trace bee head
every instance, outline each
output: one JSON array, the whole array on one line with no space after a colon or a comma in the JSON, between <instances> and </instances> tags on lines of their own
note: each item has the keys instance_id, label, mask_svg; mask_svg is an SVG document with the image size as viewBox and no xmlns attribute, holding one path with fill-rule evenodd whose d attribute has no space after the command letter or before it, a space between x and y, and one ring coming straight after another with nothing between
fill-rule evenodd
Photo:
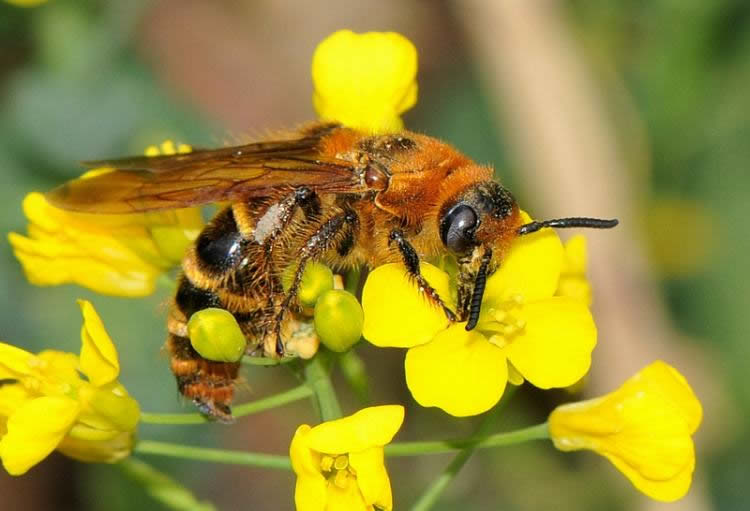
<instances>
[{"instance_id":1,"label":"bee head","mask_svg":"<svg viewBox=\"0 0 750 511\"><path fill-rule=\"evenodd\" d=\"M439 230L442 243L451 252L459 258L467 257L481 245L491 249L498 255L502 254L515 236L521 224L519 209L511 193L495 181L483 181L471 185L453 200L449 202L441 209Z\"/></svg>"}]
</instances>

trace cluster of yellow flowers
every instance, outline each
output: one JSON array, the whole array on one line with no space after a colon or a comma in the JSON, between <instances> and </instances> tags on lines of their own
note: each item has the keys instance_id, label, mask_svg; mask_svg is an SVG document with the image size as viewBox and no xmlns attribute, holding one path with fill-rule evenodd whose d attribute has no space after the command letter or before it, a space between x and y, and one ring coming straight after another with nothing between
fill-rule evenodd
<instances>
[{"instance_id":1,"label":"cluster of yellow flowers","mask_svg":"<svg viewBox=\"0 0 750 511\"><path fill-rule=\"evenodd\" d=\"M598 333L589 309L592 293L585 277L586 241L578 235L564 245L554 231L546 229L515 240L500 269L488 279L477 328L467 333L463 324L449 325L442 311L426 305L400 265L386 264L371 271L361 301L364 312L363 336L375 346L407 348L405 363L407 385L419 405L438 407L454 416L478 415L496 406L509 382L515 386L527 381L539 388L568 387L582 378L589 368ZM34 354L0 343L0 457L9 474L22 474L56 448L69 456L88 461L115 461L131 453L140 409L117 380L119 369L116 351L91 303L81 301L84 319L81 356L51 351ZM611 394L589 401L560 406L549 416L549 436L559 450L590 449L606 457L641 491L657 500L676 500L688 491L695 462L692 436L701 421L701 406L682 375L665 363L655 361ZM102 293L141 297L152 292L158 275L178 263L185 248L204 225L197 209L155 214L96 216L66 212L54 208L35 192L23 201L30 224L28 237L12 233L9 238L30 282L50 286L70 281ZM295 499L299 511L393 509L383 447L393 439L404 419L404 408L396 404L363 409L351 416L297 429L289 450L297 481ZM402 129L400 114L416 102L417 53L413 45L399 34L339 31L320 44L313 58L314 103L320 116L375 133ZM455 284L447 271L423 262L422 273L451 307ZM155 152L168 153L187 149L168 144Z\"/></svg>"}]
</instances>

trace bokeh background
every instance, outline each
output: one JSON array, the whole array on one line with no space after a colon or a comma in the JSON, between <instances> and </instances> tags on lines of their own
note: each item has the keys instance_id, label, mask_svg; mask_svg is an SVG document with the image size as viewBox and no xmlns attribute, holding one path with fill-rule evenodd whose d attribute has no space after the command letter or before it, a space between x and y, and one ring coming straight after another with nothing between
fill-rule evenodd
<instances>
[{"instance_id":1,"label":"bokeh background","mask_svg":"<svg viewBox=\"0 0 750 511\"><path fill-rule=\"evenodd\" d=\"M590 215L621 218L616 231L588 233L599 342L583 396L607 392L654 358L663 358L685 373L705 406L705 420L697 437L698 461L694 485L688 497L668 508L695 511L747 509L747 483L750 479L748 288L750 241L750 3L741 0L600 2L594 1L317 1L227 0L95 1L51 0L31 9L0 2L0 232L25 231L20 201L31 190L45 190L79 174L78 160L140 153L145 146L168 138L204 146L219 145L312 119L310 60L315 45L335 29L396 30L413 40L420 54L420 102L405 117L408 128L446 139L478 161L496 165L498 175L536 217ZM92 299L121 351L122 381L147 411L192 411L179 400L163 352L166 288L146 300L100 297L78 287L35 288L26 282L6 240L0 241L0 339L33 350L51 347L78 352L80 322L75 297ZM641 496L603 459L592 454L564 455L541 443L476 453L435 509L533 509L620 510L668 509ZM19 479L0 472L0 509L163 510L115 466L83 465L56 454ZM223 509L291 510L294 477L289 473L150 458L151 462ZM298 423L316 421L310 403L302 402L241 420L233 426L141 426L140 437L284 453ZM371 377L370 403L406 402L408 419L399 439L434 439L469 433L475 422L416 407L404 385L402 351L359 347ZM389 463L397 506L405 508L448 462L450 457L393 459ZM504 420L504 427L540 422L556 403L580 397L561 392L538 392L524 386ZM297 383L284 369L258 369L246 372L247 388L240 400L259 398ZM350 412L364 404L350 391L342 391L345 409Z\"/></svg>"}]
</instances>

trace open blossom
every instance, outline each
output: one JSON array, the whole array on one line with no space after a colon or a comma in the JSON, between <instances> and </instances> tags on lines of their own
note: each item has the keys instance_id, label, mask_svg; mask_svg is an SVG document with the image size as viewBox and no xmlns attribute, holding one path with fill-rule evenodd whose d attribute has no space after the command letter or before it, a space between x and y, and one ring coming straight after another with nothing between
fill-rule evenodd
<instances>
[{"instance_id":1,"label":"open blossom","mask_svg":"<svg viewBox=\"0 0 750 511\"><path fill-rule=\"evenodd\" d=\"M297 429L290 447L292 465L297 477L295 497L297 511L371 511L378 509L389 511L393 509L390 481L385 467L383 446L390 442L403 423L404 411L403 406L388 405L366 408L344 418L326 422L312 428L308 425L302 425Z\"/></svg>"},{"instance_id":2,"label":"open blossom","mask_svg":"<svg viewBox=\"0 0 750 511\"><path fill-rule=\"evenodd\" d=\"M140 416L138 404L118 381L119 367L117 352L92 304L81 299L80 304L84 321L81 333L82 345L80 355L50 350L43 351L37 355L4 343L0 343L0 459L10 475L21 475L56 449L66 455L82 461L97 462L114 462L130 454L134 443L134 431Z\"/></svg>"},{"instance_id":3,"label":"open blossom","mask_svg":"<svg viewBox=\"0 0 750 511\"><path fill-rule=\"evenodd\" d=\"M45 286L74 283L103 294L130 297L146 296L154 292L156 280L162 273L179 264L186 249L198 235L204 224L199 208L129 214L92 214L73 212L54 207L41 193L33 192L26 196L23 202L24 213L29 221L27 236L11 232L8 237L29 281L36 285ZM189 146L175 146L170 142L165 142L160 149L153 146L147 150L147 155L168 154L190 150ZM107 168L93 169L82 177L97 175L112 170Z\"/></svg>"},{"instance_id":4,"label":"open blossom","mask_svg":"<svg viewBox=\"0 0 750 511\"><path fill-rule=\"evenodd\" d=\"M586 303L578 299L556 295L563 262L563 247L556 233L549 228L516 239L498 270L488 279L477 327L467 333L464 323L450 325L443 312L423 299L401 265L395 264L379 266L369 276L363 291L362 303L365 314L364 337L376 346L409 348L405 363L407 385L416 401L424 406L436 406L455 416L475 415L491 409L502 397L507 382L519 383L525 380L540 388L565 387L577 382L589 369L592 351L596 343L596 328ZM451 305L450 279L447 274L424 262L421 269L425 277L447 303ZM523 213L524 222L531 220Z\"/></svg>"},{"instance_id":5,"label":"open blossom","mask_svg":"<svg viewBox=\"0 0 750 511\"><path fill-rule=\"evenodd\" d=\"M643 369L610 394L591 400L563 405L554 410L549 418L550 435L556 447L564 451L590 449L607 458L643 493L657 500L674 501L685 495L689 489L695 464L695 452L692 436L702 420L702 407L686 380L676 369L661 361L656 361Z\"/></svg>"},{"instance_id":6,"label":"open blossom","mask_svg":"<svg viewBox=\"0 0 750 511\"><path fill-rule=\"evenodd\" d=\"M332 34L319 44L313 56L312 73L314 88L313 102L321 119L340 122L347 126L375 133L398 131L404 127L399 115L415 104L417 96L416 74L417 70L417 52L412 43L402 35L391 32L373 32L357 34L347 30L341 30Z\"/></svg>"}]
</instances>

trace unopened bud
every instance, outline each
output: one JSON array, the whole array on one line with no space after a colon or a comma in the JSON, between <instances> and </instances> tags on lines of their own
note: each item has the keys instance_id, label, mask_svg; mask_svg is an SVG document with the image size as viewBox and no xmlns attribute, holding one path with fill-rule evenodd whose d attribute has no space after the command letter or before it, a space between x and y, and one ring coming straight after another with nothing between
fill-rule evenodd
<instances>
[{"instance_id":1,"label":"unopened bud","mask_svg":"<svg viewBox=\"0 0 750 511\"><path fill-rule=\"evenodd\" d=\"M364 317L362 307L352 293L342 290L330 290L320 296L315 306L314 317L315 329L324 345L333 351L344 352L351 348L361 338Z\"/></svg>"},{"instance_id":2,"label":"unopened bud","mask_svg":"<svg viewBox=\"0 0 750 511\"><path fill-rule=\"evenodd\" d=\"M237 362L243 355L247 344L245 337L233 315L224 309L214 308L207 308L193 314L188 323L188 333L193 348L205 359L221 362Z\"/></svg>"},{"instance_id":3,"label":"unopened bud","mask_svg":"<svg viewBox=\"0 0 750 511\"><path fill-rule=\"evenodd\" d=\"M324 293L334 288L333 272L328 267L320 263L314 262L306 264L300 284L297 296L301 305L305 307L314 307L319 297ZM285 292L288 292L292 284L297 267L297 264L291 264L284 272L282 276L282 284Z\"/></svg>"}]
</instances>

